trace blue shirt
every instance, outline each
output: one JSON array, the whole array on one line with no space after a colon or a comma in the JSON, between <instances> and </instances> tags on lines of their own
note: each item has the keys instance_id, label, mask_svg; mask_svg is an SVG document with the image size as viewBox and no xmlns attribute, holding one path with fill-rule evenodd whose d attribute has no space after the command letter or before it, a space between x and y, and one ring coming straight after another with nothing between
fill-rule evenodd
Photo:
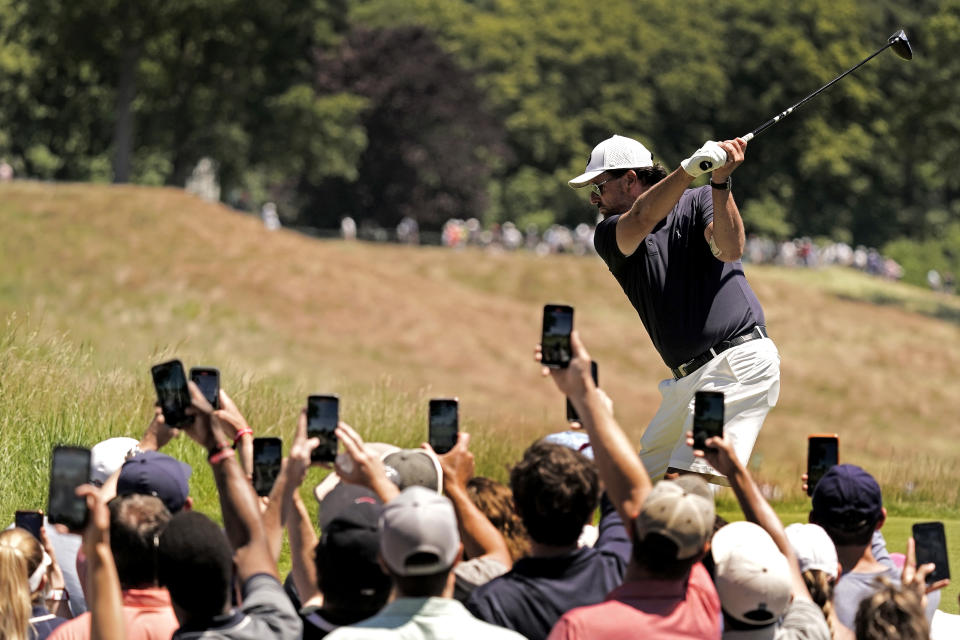
<instances>
[{"instance_id":1,"label":"blue shirt","mask_svg":"<svg viewBox=\"0 0 960 640\"><path fill-rule=\"evenodd\" d=\"M32 607L29 632L29 640L44 640L59 626L67 621L67 619L53 615L41 604L34 604Z\"/></svg>"},{"instance_id":2,"label":"blue shirt","mask_svg":"<svg viewBox=\"0 0 960 640\"><path fill-rule=\"evenodd\" d=\"M624 256L616 244L616 227L619 215L608 217L597 226L594 239L595 248L619 283L640 317L655 347L668 367L674 368L705 352L718 343L748 332L755 326L765 324L764 314L759 302L746 280L740 260L726 264L713 256L704 236L705 228L714 220L711 187L706 186L685 191L674 208L653 230L630 256Z\"/></svg>"},{"instance_id":3,"label":"blue shirt","mask_svg":"<svg viewBox=\"0 0 960 640\"><path fill-rule=\"evenodd\" d=\"M602 602L608 593L621 584L631 551L631 544L621 520L609 500L603 499L598 541L593 547L580 548L564 556L539 558L527 557L516 562L512 570L476 589L466 604L469 611L482 620L514 630L531 640L545 639L559 618L570 609Z\"/></svg>"}]
</instances>

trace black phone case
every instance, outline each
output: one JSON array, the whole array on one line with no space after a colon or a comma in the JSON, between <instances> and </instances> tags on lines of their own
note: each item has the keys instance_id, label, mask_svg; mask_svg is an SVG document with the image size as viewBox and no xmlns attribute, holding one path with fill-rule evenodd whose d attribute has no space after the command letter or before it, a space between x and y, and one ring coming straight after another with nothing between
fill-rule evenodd
<instances>
[{"instance_id":1,"label":"black phone case","mask_svg":"<svg viewBox=\"0 0 960 640\"><path fill-rule=\"evenodd\" d=\"M308 398L308 438L316 437L320 439L320 445L311 452L311 461L316 462L331 463L335 461L338 447L338 440L334 430L339 419L339 397L331 395L326 396L318 394ZM319 398L321 403L329 402L334 398L337 407L336 418L333 422L333 428L311 429L312 423L311 417L314 407L320 404L312 398Z\"/></svg>"},{"instance_id":2,"label":"black phone case","mask_svg":"<svg viewBox=\"0 0 960 640\"><path fill-rule=\"evenodd\" d=\"M572 347L570 335L573 328L573 308L566 305L544 305L543 322L541 337L541 364L554 368L566 368L572 358ZM569 324L569 330L564 326L564 331L556 332L556 325L561 322L565 325Z\"/></svg>"},{"instance_id":3,"label":"black phone case","mask_svg":"<svg viewBox=\"0 0 960 640\"><path fill-rule=\"evenodd\" d=\"M931 584L937 581L950 578L950 572L944 526L941 522L915 523L912 528L912 532L915 544L917 566L932 562L936 564L934 572L927 576L926 583Z\"/></svg>"},{"instance_id":4,"label":"black phone case","mask_svg":"<svg viewBox=\"0 0 960 640\"><path fill-rule=\"evenodd\" d=\"M76 487L88 482L90 474L90 451L84 448L68 446L57 446L52 453L47 515L49 522L63 524L73 531L77 531L85 526L88 516L86 499L75 494ZM67 461L72 457L81 460L80 466L69 466Z\"/></svg>"}]
</instances>

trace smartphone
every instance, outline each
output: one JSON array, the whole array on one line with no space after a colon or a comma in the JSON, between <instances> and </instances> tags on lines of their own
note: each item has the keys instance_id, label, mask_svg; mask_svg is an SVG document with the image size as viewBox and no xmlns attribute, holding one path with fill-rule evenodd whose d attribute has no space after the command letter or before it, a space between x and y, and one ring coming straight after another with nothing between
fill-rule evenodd
<instances>
[{"instance_id":1,"label":"smartphone","mask_svg":"<svg viewBox=\"0 0 960 640\"><path fill-rule=\"evenodd\" d=\"M184 425L193 419L184 412L191 404L187 382L182 363L178 360L172 360L160 364L154 365L151 370L158 398L158 402L162 410L165 422L168 426L175 427Z\"/></svg>"},{"instance_id":2,"label":"smartphone","mask_svg":"<svg viewBox=\"0 0 960 640\"><path fill-rule=\"evenodd\" d=\"M807 481L807 496L812 496L816 486L828 470L839 463L838 448L838 434L812 434L808 436Z\"/></svg>"},{"instance_id":3,"label":"smartphone","mask_svg":"<svg viewBox=\"0 0 960 640\"><path fill-rule=\"evenodd\" d=\"M913 524L912 533L915 543L917 566L932 562L936 564L934 572L927 576L926 580L928 584L944 579L950 579L950 574L944 526L942 522L926 522Z\"/></svg>"},{"instance_id":4,"label":"smartphone","mask_svg":"<svg viewBox=\"0 0 960 640\"><path fill-rule=\"evenodd\" d=\"M39 511L17 510L15 513L15 526L28 531L39 541L41 540L41 530L43 526L44 515Z\"/></svg>"},{"instance_id":5,"label":"smartphone","mask_svg":"<svg viewBox=\"0 0 960 640\"><path fill-rule=\"evenodd\" d=\"M220 373L217 368L209 367L192 367L189 372L190 378L198 387L205 398L215 410L220 408L219 398L220 384Z\"/></svg>"},{"instance_id":6,"label":"smartphone","mask_svg":"<svg viewBox=\"0 0 960 640\"><path fill-rule=\"evenodd\" d=\"M436 398L429 401L428 442L437 454L447 453L456 445L458 434L458 398Z\"/></svg>"},{"instance_id":7,"label":"smartphone","mask_svg":"<svg viewBox=\"0 0 960 640\"><path fill-rule=\"evenodd\" d=\"M307 414L307 438L320 438L320 445L311 453L311 460L315 462L333 462L337 456L338 442L335 432L339 419L339 398L335 395L312 395L308 397Z\"/></svg>"},{"instance_id":8,"label":"smartphone","mask_svg":"<svg viewBox=\"0 0 960 640\"><path fill-rule=\"evenodd\" d=\"M253 441L253 486L259 496L268 496L280 472L282 457L282 439L275 437L255 437Z\"/></svg>"},{"instance_id":9,"label":"smartphone","mask_svg":"<svg viewBox=\"0 0 960 640\"><path fill-rule=\"evenodd\" d=\"M49 522L65 524L72 531L80 530L85 526L88 514L85 497L76 496L75 489L81 485L89 482L91 454L89 449L71 446L55 446L53 451L50 478L48 506L47 513Z\"/></svg>"},{"instance_id":10,"label":"smartphone","mask_svg":"<svg viewBox=\"0 0 960 640\"><path fill-rule=\"evenodd\" d=\"M566 400L566 418L568 422L580 422L580 418L568 397ZM591 374L595 385L598 385L598 366L596 361L591 361Z\"/></svg>"},{"instance_id":11,"label":"smartphone","mask_svg":"<svg viewBox=\"0 0 960 640\"><path fill-rule=\"evenodd\" d=\"M722 437L724 421L724 392L702 391L695 392L693 424L694 444L692 448L702 450L706 449L705 441L711 437Z\"/></svg>"},{"instance_id":12,"label":"smartphone","mask_svg":"<svg viewBox=\"0 0 960 640\"><path fill-rule=\"evenodd\" d=\"M553 368L566 368L572 357L571 334L573 327L573 307L566 305L546 304L543 311L543 322L541 342L541 364Z\"/></svg>"}]
</instances>

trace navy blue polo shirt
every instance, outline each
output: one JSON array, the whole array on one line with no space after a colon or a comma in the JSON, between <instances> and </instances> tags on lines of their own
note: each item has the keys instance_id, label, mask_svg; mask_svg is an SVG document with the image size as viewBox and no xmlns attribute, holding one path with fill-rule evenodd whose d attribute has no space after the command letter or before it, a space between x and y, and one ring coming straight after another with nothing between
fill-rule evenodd
<instances>
[{"instance_id":1,"label":"navy blue polo shirt","mask_svg":"<svg viewBox=\"0 0 960 640\"><path fill-rule=\"evenodd\" d=\"M630 256L623 256L616 243L616 225L620 215L609 216L597 226L594 242L597 252L603 259L639 315L655 347L668 367L674 368L707 351L717 343L748 332L756 325L765 325L763 310L747 281L740 261L725 263L713 257L703 231L713 219L711 187L705 186L685 191L672 211L653 230Z\"/></svg>"},{"instance_id":2,"label":"navy blue polo shirt","mask_svg":"<svg viewBox=\"0 0 960 640\"><path fill-rule=\"evenodd\" d=\"M573 608L602 602L608 593L621 584L631 552L632 546L622 520L605 494L601 502L601 515L598 539L593 547L583 547L563 556L547 557L526 557L518 560L510 571L475 589L466 603L467 609L478 619L516 631L530 640L544 640L562 615Z\"/></svg>"}]
</instances>

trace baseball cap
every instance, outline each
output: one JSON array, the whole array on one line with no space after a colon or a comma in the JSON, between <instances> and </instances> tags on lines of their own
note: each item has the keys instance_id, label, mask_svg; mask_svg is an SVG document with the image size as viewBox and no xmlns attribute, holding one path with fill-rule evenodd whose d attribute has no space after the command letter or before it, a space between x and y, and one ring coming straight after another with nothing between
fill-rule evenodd
<instances>
[{"instance_id":1,"label":"baseball cap","mask_svg":"<svg viewBox=\"0 0 960 640\"><path fill-rule=\"evenodd\" d=\"M812 497L812 517L820 524L846 531L858 531L871 524L875 524L882 516L882 496L880 488L874 477L860 467L852 464L841 464L831 467L817 484Z\"/></svg>"},{"instance_id":2,"label":"baseball cap","mask_svg":"<svg viewBox=\"0 0 960 640\"><path fill-rule=\"evenodd\" d=\"M768 533L762 527L750 522L741 521L728 524L717 531L711 542L711 551L715 566L715 576L714 580L723 610L733 618L750 625L765 626L775 622L784 614L790 603L792 595L789 561L780 551ZM776 630L771 626L771 638Z\"/></svg>"},{"instance_id":3,"label":"baseball cap","mask_svg":"<svg viewBox=\"0 0 960 640\"><path fill-rule=\"evenodd\" d=\"M641 143L633 139L618 135L614 135L594 147L584 173L567 182L571 187L576 188L584 187L593 179L605 171L616 169L626 169L648 167L654 166L651 152Z\"/></svg>"},{"instance_id":4,"label":"baseball cap","mask_svg":"<svg viewBox=\"0 0 960 640\"><path fill-rule=\"evenodd\" d=\"M176 513L181 510L185 503L189 492L188 480L193 470L189 465L157 451L145 451L125 462L121 468L117 483L117 495L138 494L152 495L159 498L171 513Z\"/></svg>"},{"instance_id":5,"label":"baseball cap","mask_svg":"<svg viewBox=\"0 0 960 640\"><path fill-rule=\"evenodd\" d=\"M675 543L678 549L676 559L681 560L693 557L700 552L712 535L715 516L715 507L710 491L703 479L695 475L685 475L673 480L662 480L656 484L646 498L635 523L638 541L642 542L648 534L655 533L661 535Z\"/></svg>"},{"instance_id":6,"label":"baseball cap","mask_svg":"<svg viewBox=\"0 0 960 640\"><path fill-rule=\"evenodd\" d=\"M385 603L392 587L391 578L381 570L378 558L380 536L378 526L383 508L379 501L364 495L365 489L345 483L341 483L326 496L321 508L322 533L316 551L316 562L326 599L349 604L350 608L369 609L373 603Z\"/></svg>"},{"instance_id":7,"label":"baseball cap","mask_svg":"<svg viewBox=\"0 0 960 640\"><path fill-rule=\"evenodd\" d=\"M584 455L590 460L594 460L593 450L588 435L582 431L568 430L566 431L551 433L544 437L544 441L565 446Z\"/></svg>"},{"instance_id":8,"label":"baseball cap","mask_svg":"<svg viewBox=\"0 0 960 640\"><path fill-rule=\"evenodd\" d=\"M139 443L136 439L128 437L114 437L100 442L91 448L91 463L90 480L97 485L101 485L124 464L126 454Z\"/></svg>"},{"instance_id":9,"label":"baseball cap","mask_svg":"<svg viewBox=\"0 0 960 640\"><path fill-rule=\"evenodd\" d=\"M459 550L460 541L456 516L450 500L425 487L413 486L402 491L400 495L385 505L379 522L380 538L380 553L384 562L394 574L401 576L431 575L447 570L453 565Z\"/></svg>"},{"instance_id":10,"label":"baseball cap","mask_svg":"<svg viewBox=\"0 0 960 640\"><path fill-rule=\"evenodd\" d=\"M818 525L810 523L795 523L786 527L785 531L798 560L800 571L815 570L823 571L835 579L838 575L838 558L836 548L826 531Z\"/></svg>"},{"instance_id":11,"label":"baseball cap","mask_svg":"<svg viewBox=\"0 0 960 640\"><path fill-rule=\"evenodd\" d=\"M384 456L382 460L386 468L387 476L402 490L412 486L419 486L428 488L439 494L442 490L442 472L439 462L436 456L424 449L403 449Z\"/></svg>"}]
</instances>

